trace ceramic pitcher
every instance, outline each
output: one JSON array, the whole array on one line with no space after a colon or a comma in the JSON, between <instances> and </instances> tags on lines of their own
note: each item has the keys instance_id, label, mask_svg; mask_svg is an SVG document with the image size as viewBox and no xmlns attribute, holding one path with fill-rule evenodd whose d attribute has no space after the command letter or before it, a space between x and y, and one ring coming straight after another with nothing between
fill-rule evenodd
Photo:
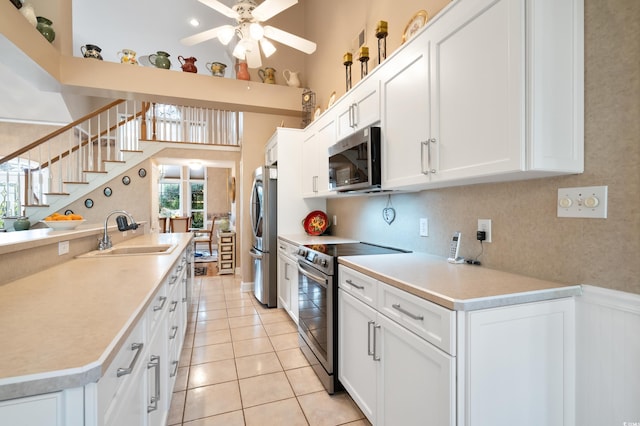
<instances>
[{"instance_id":1,"label":"ceramic pitcher","mask_svg":"<svg viewBox=\"0 0 640 426\"><path fill-rule=\"evenodd\" d=\"M266 68L258 70L258 74L261 79L263 83L270 84L274 84L276 83L275 78L275 74L276 70L275 69L270 67L266 67Z\"/></svg>"},{"instance_id":2,"label":"ceramic pitcher","mask_svg":"<svg viewBox=\"0 0 640 426\"><path fill-rule=\"evenodd\" d=\"M178 56L178 59L181 64L181 69L182 67L183 72L197 73L197 68L194 63L198 60L194 57L191 57L185 58L182 56Z\"/></svg>"},{"instance_id":3,"label":"ceramic pitcher","mask_svg":"<svg viewBox=\"0 0 640 426\"><path fill-rule=\"evenodd\" d=\"M238 62L235 67L236 69L236 78L241 80L245 80L249 81L250 79L250 75L248 70L248 66L246 62Z\"/></svg>"},{"instance_id":4,"label":"ceramic pitcher","mask_svg":"<svg viewBox=\"0 0 640 426\"><path fill-rule=\"evenodd\" d=\"M288 86L293 87L297 87L295 88L301 87L301 83L299 77L299 72L293 71L287 69L283 71L283 76Z\"/></svg>"},{"instance_id":5,"label":"ceramic pitcher","mask_svg":"<svg viewBox=\"0 0 640 426\"><path fill-rule=\"evenodd\" d=\"M91 58L100 60L104 60L103 59L100 53L101 52L101 48L95 45L90 44L86 44L88 45L81 46L80 50L83 55L83 57L87 58Z\"/></svg>"},{"instance_id":6,"label":"ceramic pitcher","mask_svg":"<svg viewBox=\"0 0 640 426\"><path fill-rule=\"evenodd\" d=\"M136 52L132 50L128 49L124 49L117 54L121 55L120 60L120 62L126 64L137 65L138 63L136 57Z\"/></svg>"},{"instance_id":7,"label":"ceramic pitcher","mask_svg":"<svg viewBox=\"0 0 640 426\"><path fill-rule=\"evenodd\" d=\"M206 64L206 68L210 70L213 76L220 77L224 77L226 68L226 65L222 63L218 62L214 62L212 63L208 63Z\"/></svg>"},{"instance_id":8,"label":"ceramic pitcher","mask_svg":"<svg viewBox=\"0 0 640 426\"><path fill-rule=\"evenodd\" d=\"M168 69L171 67L171 63L169 59L170 55L166 52L162 51L157 51L157 53L149 55L149 60L155 67L163 69Z\"/></svg>"}]
</instances>

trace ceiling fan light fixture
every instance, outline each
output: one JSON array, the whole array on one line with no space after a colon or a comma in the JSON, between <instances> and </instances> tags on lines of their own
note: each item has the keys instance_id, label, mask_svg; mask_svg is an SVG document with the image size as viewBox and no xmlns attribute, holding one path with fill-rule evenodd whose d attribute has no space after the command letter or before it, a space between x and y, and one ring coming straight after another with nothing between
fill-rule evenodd
<instances>
[{"instance_id":1,"label":"ceiling fan light fixture","mask_svg":"<svg viewBox=\"0 0 640 426\"><path fill-rule=\"evenodd\" d=\"M241 41L239 42L238 42L233 51L232 55L238 59L243 60L246 58L246 50L244 46Z\"/></svg>"},{"instance_id":2,"label":"ceiling fan light fixture","mask_svg":"<svg viewBox=\"0 0 640 426\"><path fill-rule=\"evenodd\" d=\"M195 18L191 18L189 22L191 26L196 27L198 27L200 24L199 20Z\"/></svg>"},{"instance_id":3,"label":"ceiling fan light fixture","mask_svg":"<svg viewBox=\"0 0 640 426\"><path fill-rule=\"evenodd\" d=\"M259 41L263 39L264 35L264 28L259 24L255 22L249 25L249 35L255 40Z\"/></svg>"},{"instance_id":4,"label":"ceiling fan light fixture","mask_svg":"<svg viewBox=\"0 0 640 426\"><path fill-rule=\"evenodd\" d=\"M268 40L264 38L260 40L260 45L262 49L263 55L267 58L274 54L276 51L276 47Z\"/></svg>"},{"instance_id":5,"label":"ceiling fan light fixture","mask_svg":"<svg viewBox=\"0 0 640 426\"><path fill-rule=\"evenodd\" d=\"M224 25L226 26L221 27L219 32L218 33L218 38L220 42L224 45L228 45L233 38L235 34L235 29L233 26L229 25Z\"/></svg>"}]
</instances>

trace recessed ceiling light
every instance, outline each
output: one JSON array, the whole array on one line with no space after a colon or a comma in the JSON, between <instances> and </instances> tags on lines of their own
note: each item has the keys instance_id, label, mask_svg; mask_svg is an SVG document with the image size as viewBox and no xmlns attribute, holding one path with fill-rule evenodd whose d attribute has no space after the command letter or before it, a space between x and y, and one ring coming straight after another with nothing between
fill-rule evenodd
<instances>
[{"instance_id":1,"label":"recessed ceiling light","mask_svg":"<svg viewBox=\"0 0 640 426\"><path fill-rule=\"evenodd\" d=\"M189 22L193 27L197 27L201 24L200 23L196 18L192 18Z\"/></svg>"}]
</instances>

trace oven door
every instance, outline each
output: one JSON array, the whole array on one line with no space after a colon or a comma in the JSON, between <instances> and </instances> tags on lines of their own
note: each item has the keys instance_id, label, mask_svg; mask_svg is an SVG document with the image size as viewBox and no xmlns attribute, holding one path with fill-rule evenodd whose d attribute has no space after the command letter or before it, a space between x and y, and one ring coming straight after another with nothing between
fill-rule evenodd
<instances>
[{"instance_id":1,"label":"oven door","mask_svg":"<svg viewBox=\"0 0 640 426\"><path fill-rule=\"evenodd\" d=\"M332 376L334 369L334 315L335 311L334 300L333 276L325 274L311 266L305 260L299 259L298 265L299 277L298 283L299 297L298 303L299 309L299 318L298 327L300 335L328 374Z\"/></svg>"}]
</instances>

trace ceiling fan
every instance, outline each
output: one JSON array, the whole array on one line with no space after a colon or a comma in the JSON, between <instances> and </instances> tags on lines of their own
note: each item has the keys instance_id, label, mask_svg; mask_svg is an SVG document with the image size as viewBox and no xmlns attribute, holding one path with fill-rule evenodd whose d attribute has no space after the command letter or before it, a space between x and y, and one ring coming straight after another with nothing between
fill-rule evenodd
<instances>
[{"instance_id":1,"label":"ceiling fan","mask_svg":"<svg viewBox=\"0 0 640 426\"><path fill-rule=\"evenodd\" d=\"M260 49L266 58L270 56L277 50L270 40L276 41L308 54L313 53L316 49L315 43L269 25L261 25L261 22L265 21L299 2L295 0L265 0L258 5L255 0L240 0L231 8L217 0L197 0L222 14L237 21L237 26L222 25L182 39L182 43L189 46L203 42L217 37L223 45L228 45L237 34L239 40L233 51L233 55L238 59L245 60L250 68L259 68L262 64Z\"/></svg>"}]
</instances>

